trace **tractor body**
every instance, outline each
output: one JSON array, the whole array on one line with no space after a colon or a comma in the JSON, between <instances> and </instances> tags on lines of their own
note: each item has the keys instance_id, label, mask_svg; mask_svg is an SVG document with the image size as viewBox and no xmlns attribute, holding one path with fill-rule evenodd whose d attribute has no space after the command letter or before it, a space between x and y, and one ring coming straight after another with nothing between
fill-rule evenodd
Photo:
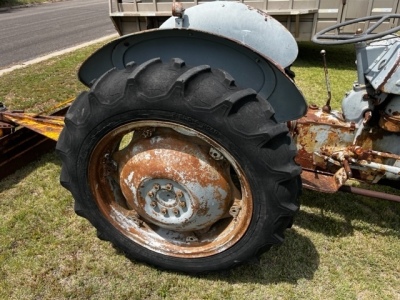
<instances>
[{"instance_id":1,"label":"tractor body","mask_svg":"<svg viewBox=\"0 0 400 300\"><path fill-rule=\"evenodd\" d=\"M183 57L187 63L192 65L205 64L225 70L233 76L239 86L251 87L271 104L275 112L275 117L278 122L287 122L298 149L296 160L303 168L302 177L304 187L323 192L336 192L349 179L356 179L375 184L381 179L400 180L400 145L399 141L400 125L400 73L396 71L400 62L398 58L400 39L396 36L389 36L384 39L370 43L358 43L356 47L358 80L353 85L353 89L348 92L342 102L342 112L307 104L285 71L294 61L298 52L297 44L292 34L280 23L262 11L241 4L228 2L214 2L189 8L183 12L179 10L179 6L174 8L178 16L167 19L159 28L124 36L106 46L97 52L84 63L79 72L80 80L87 85L112 67L123 68L129 61L142 62L152 57L161 57L164 61L175 57ZM230 26L232 20L241 20L234 26Z\"/></svg>"},{"instance_id":2,"label":"tractor body","mask_svg":"<svg viewBox=\"0 0 400 300\"><path fill-rule=\"evenodd\" d=\"M399 66L399 37L389 35L382 40L374 41L368 44L364 42L356 44L357 68L358 77L351 90L347 92L342 102L342 111L334 111L326 106L320 109L316 107L310 106L307 115L299 120L294 129L296 135L299 153L297 159L304 169L303 182L309 188L330 192L335 192L348 178L355 178L373 184L378 183L381 179L399 180L400 171L399 114L400 110L399 101L399 84L400 74L397 70ZM327 177L323 172L333 173L334 181Z\"/></svg>"}]
</instances>

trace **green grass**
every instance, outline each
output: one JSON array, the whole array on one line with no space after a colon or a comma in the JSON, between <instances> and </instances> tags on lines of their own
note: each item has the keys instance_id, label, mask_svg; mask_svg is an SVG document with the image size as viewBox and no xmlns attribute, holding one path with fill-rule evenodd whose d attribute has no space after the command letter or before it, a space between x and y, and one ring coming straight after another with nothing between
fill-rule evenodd
<instances>
[{"instance_id":1,"label":"green grass","mask_svg":"<svg viewBox=\"0 0 400 300\"><path fill-rule=\"evenodd\" d=\"M87 221L74 214L72 196L59 185L60 161L54 153L50 153L0 182L0 299L353 299L400 299L400 204L340 193L331 195L307 191L302 195L302 207L292 229L287 231L285 243L262 256L259 264L244 265L228 272L192 276L159 270L127 259L108 243L97 239L95 231ZM15 71L0 78L0 99L9 107L34 111L46 109L68 98L73 97L84 88L76 78L76 71L81 63L99 44L56 59ZM297 75L296 82L310 101L322 106L326 96L319 48L308 44L301 44L299 58L293 68ZM353 48L327 48L333 94L333 107L339 108L341 98L355 78Z\"/></svg>"},{"instance_id":2,"label":"green grass","mask_svg":"<svg viewBox=\"0 0 400 300\"><path fill-rule=\"evenodd\" d=\"M80 65L94 50L97 45L60 57L42 62L23 69L16 70L11 73L1 77L0 90L0 101L14 110L25 109L31 112L40 112L48 109L68 99L75 97L78 92L87 88L79 82L76 75Z\"/></svg>"}]
</instances>

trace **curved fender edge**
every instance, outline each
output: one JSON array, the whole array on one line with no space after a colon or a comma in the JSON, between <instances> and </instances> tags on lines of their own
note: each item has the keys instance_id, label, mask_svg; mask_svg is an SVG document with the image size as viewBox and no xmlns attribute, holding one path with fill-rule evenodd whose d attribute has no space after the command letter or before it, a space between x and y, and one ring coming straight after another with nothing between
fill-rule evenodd
<instances>
[{"instance_id":1,"label":"curved fender edge","mask_svg":"<svg viewBox=\"0 0 400 300\"><path fill-rule=\"evenodd\" d=\"M156 29L124 36L107 44L90 56L82 65L77 75L83 84L90 86L98 78L112 68L123 69L128 63L133 62L140 64L153 58L160 58L164 61L168 61L174 58L182 58L186 64L191 66L206 65L226 71L234 78L237 85L243 87L252 88L269 102L275 110L275 117L278 122L284 122L300 118L306 113L307 107L305 99L294 83L285 73L282 67L267 57L253 49L234 40L214 34L191 29Z\"/></svg>"}]
</instances>

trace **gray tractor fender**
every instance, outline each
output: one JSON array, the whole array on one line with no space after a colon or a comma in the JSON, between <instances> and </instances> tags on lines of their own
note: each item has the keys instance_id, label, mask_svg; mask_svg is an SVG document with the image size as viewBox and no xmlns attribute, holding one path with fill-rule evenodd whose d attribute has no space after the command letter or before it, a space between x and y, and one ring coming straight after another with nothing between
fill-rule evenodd
<instances>
[{"instance_id":1,"label":"gray tractor fender","mask_svg":"<svg viewBox=\"0 0 400 300\"><path fill-rule=\"evenodd\" d=\"M109 43L91 55L82 65L77 75L83 84L89 86L111 68L124 69L128 63L133 62L139 64L154 58L161 58L164 62L169 61L173 58L182 58L188 66L208 65L213 68L221 69L227 72L235 79L236 85L243 88L252 88L270 103L275 111L275 117L278 122L284 122L298 119L306 113L307 107L304 97L292 81L285 73L282 67L261 53L235 40L206 32L190 29L155 29L124 36Z\"/></svg>"},{"instance_id":2,"label":"gray tractor fender","mask_svg":"<svg viewBox=\"0 0 400 300\"><path fill-rule=\"evenodd\" d=\"M295 60L298 54L298 46L292 34L279 22L261 10L252 7L242 3L227 1L212 1L185 9L181 18L171 17L160 26L160 28L186 28L199 30L208 32L235 40L254 49L273 60L284 68L290 66Z\"/></svg>"}]
</instances>

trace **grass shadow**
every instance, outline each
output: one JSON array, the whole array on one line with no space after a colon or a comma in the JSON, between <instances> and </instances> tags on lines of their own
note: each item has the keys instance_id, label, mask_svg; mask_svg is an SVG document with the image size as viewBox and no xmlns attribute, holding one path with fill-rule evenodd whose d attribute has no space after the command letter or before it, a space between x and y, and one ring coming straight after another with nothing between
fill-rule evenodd
<instances>
[{"instance_id":1,"label":"grass shadow","mask_svg":"<svg viewBox=\"0 0 400 300\"><path fill-rule=\"evenodd\" d=\"M0 182L0 193L1 193L18 185L18 183L22 181L38 169L38 168L43 167L48 164L53 164L59 166L61 170L61 161L56 154L55 151L50 151L50 152L41 156L34 161L28 164L24 167L15 171L15 172L4 178ZM56 180L57 184L59 181L57 177L56 179L48 184L53 184Z\"/></svg>"},{"instance_id":2,"label":"grass shadow","mask_svg":"<svg viewBox=\"0 0 400 300\"><path fill-rule=\"evenodd\" d=\"M211 275L206 279L215 280L224 280L230 283L256 283L266 285L271 284L286 283L295 284L300 280L304 279L309 280L313 279L314 275L318 268L320 263L320 256L315 246L309 238L300 234L294 229L290 229L286 231L286 238L282 245L273 247L266 253L261 256L259 263L247 264L234 269L228 272L224 275Z\"/></svg>"},{"instance_id":3,"label":"grass shadow","mask_svg":"<svg viewBox=\"0 0 400 300\"><path fill-rule=\"evenodd\" d=\"M326 56L328 68L333 68L339 70L356 70L356 66L355 61L356 58L354 45L324 46L315 44L311 42L302 42L298 43L299 53L297 58L294 64L297 67L314 67L323 68L322 56L320 55L321 50L326 50Z\"/></svg>"},{"instance_id":4,"label":"grass shadow","mask_svg":"<svg viewBox=\"0 0 400 300\"><path fill-rule=\"evenodd\" d=\"M313 213L302 208L296 220L296 225L302 228L321 233L328 236L352 236L355 230L361 230L380 235L387 235L400 236L400 207L399 203L339 192L332 194L327 194L313 191L305 190L302 199L302 206L314 209ZM329 222L329 226L325 225ZM315 212L317 208L318 213Z\"/></svg>"}]
</instances>

